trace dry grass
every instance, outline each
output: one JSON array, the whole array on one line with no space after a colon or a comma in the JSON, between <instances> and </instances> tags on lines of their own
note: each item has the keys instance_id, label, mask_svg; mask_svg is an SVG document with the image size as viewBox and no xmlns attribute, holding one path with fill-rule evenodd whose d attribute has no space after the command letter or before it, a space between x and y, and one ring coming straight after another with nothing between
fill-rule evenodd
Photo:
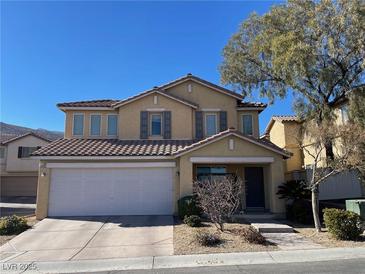
<instances>
[{"instance_id":1,"label":"dry grass","mask_svg":"<svg viewBox=\"0 0 365 274\"><path fill-rule=\"evenodd\" d=\"M358 241L348 241L338 240L332 237L330 233L325 229L322 229L323 232L319 233L316 232L314 228L308 227L297 227L293 226L296 231L302 235L310 239L314 242L330 248L333 247L365 247L365 235L363 234Z\"/></svg>"},{"instance_id":2,"label":"dry grass","mask_svg":"<svg viewBox=\"0 0 365 274\"><path fill-rule=\"evenodd\" d=\"M278 249L272 245L266 245L252 244L245 242L243 238L238 235L229 231L236 231L250 227L247 224L231 223L225 225L226 231L222 233L217 231L216 227L212 224L208 222L203 222L203 227L190 227L183 223L177 221L174 227L174 255L193 254L214 253L253 251L265 251ZM218 233L223 240L222 244L211 247L201 246L196 240L196 235L198 231L213 233Z\"/></svg>"},{"instance_id":3,"label":"dry grass","mask_svg":"<svg viewBox=\"0 0 365 274\"><path fill-rule=\"evenodd\" d=\"M322 228L322 232L321 233L317 233L315 229L314 230L313 225L306 225L295 223L288 221L287 220L287 224L293 227L295 231L304 236L308 238L314 242L330 248L333 247L365 247L365 236L364 232L358 241L348 241L338 240L332 237L332 235L328 232L326 228Z\"/></svg>"},{"instance_id":4,"label":"dry grass","mask_svg":"<svg viewBox=\"0 0 365 274\"><path fill-rule=\"evenodd\" d=\"M0 246L4 245L5 243L9 241L13 238L17 236L18 235L0 235ZM23 217L27 220L28 225L31 227L37 223L36 217L33 215L29 216L27 216Z\"/></svg>"}]
</instances>

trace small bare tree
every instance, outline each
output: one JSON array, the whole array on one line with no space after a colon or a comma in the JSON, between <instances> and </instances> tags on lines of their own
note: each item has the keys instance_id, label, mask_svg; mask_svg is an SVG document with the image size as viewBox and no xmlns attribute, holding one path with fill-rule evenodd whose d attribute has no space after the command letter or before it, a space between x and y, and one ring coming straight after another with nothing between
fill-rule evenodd
<instances>
[{"instance_id":1,"label":"small bare tree","mask_svg":"<svg viewBox=\"0 0 365 274\"><path fill-rule=\"evenodd\" d=\"M301 144L302 149L311 157L314 159L311 168L311 177L309 181L309 186L312 193L312 208L315 227L317 232L321 232L321 225L319 215L319 185L324 182L330 177L347 170L359 170L363 168L365 163L364 157L359 148L365 141L365 133L363 129L354 123L349 122L344 125L335 125L332 123L323 123L319 125L312 121L305 124L305 132L310 141L309 145L307 144ZM334 154L332 158L327 157L326 153L326 145L324 144L332 143Z\"/></svg>"},{"instance_id":2,"label":"small bare tree","mask_svg":"<svg viewBox=\"0 0 365 274\"><path fill-rule=\"evenodd\" d=\"M237 209L240 203L243 186L243 182L241 178L234 176L225 176L227 177L206 179L199 181L194 181L194 190L196 194L198 199L198 203L200 207L203 211L220 231L224 231L224 224L232 215Z\"/></svg>"}]
</instances>

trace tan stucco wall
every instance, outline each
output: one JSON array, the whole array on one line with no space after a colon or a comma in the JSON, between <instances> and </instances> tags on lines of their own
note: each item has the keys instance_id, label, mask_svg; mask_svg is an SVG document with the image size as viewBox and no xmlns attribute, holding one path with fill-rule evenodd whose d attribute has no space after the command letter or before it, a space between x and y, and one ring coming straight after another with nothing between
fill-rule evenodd
<instances>
[{"instance_id":1,"label":"tan stucco wall","mask_svg":"<svg viewBox=\"0 0 365 274\"><path fill-rule=\"evenodd\" d=\"M116 138L116 136L108 136L107 133L107 115L110 114L118 114L118 111L98 110L84 110L76 111L72 110L72 111L69 110L65 112L66 117L65 120L65 138L92 138L96 139L103 138L103 139L108 138ZM84 135L82 136L73 136L72 132L73 130L73 115L75 114L84 114ZM90 115L92 114L100 114L101 116L101 136L90 136ZM120 123L119 120L118 123Z\"/></svg>"},{"instance_id":2,"label":"tan stucco wall","mask_svg":"<svg viewBox=\"0 0 365 274\"><path fill-rule=\"evenodd\" d=\"M39 221L40 220L48 216L48 209L49 193L50 187L51 173L51 169L46 168L46 162L42 161L41 161L39 165L38 183L37 188L37 200L36 213L36 217Z\"/></svg>"},{"instance_id":3,"label":"tan stucco wall","mask_svg":"<svg viewBox=\"0 0 365 274\"><path fill-rule=\"evenodd\" d=\"M193 165L190 160L190 157L198 156L201 157L229 157L233 156L240 157L274 157L274 162L269 165L270 167L269 171L266 171L265 179L268 184L270 209L273 213L281 213L285 212L284 202L277 198L276 194L278 186L284 182L284 161L282 157L276 153L236 137L229 137L228 137L206 146L198 150L191 152L180 157L180 197L192 194L193 188ZM229 150L229 139L234 139L235 147L234 151ZM262 164L258 164L257 166L262 166Z\"/></svg>"},{"instance_id":4,"label":"tan stucco wall","mask_svg":"<svg viewBox=\"0 0 365 274\"><path fill-rule=\"evenodd\" d=\"M167 111L171 111L171 135L172 139L193 139L192 122L193 111L191 107L166 97L166 96L151 94L119 108L119 139L140 139L140 111L149 111L153 112L154 108L158 113L162 109ZM154 104L154 96L157 96L157 104Z\"/></svg>"},{"instance_id":5,"label":"tan stucco wall","mask_svg":"<svg viewBox=\"0 0 365 274\"><path fill-rule=\"evenodd\" d=\"M276 121L274 121L274 123L269 132L269 137L270 141L282 148L286 147L285 146L285 133L284 124L280 122Z\"/></svg>"},{"instance_id":6,"label":"tan stucco wall","mask_svg":"<svg viewBox=\"0 0 365 274\"><path fill-rule=\"evenodd\" d=\"M46 146L49 142L43 140L30 135L19 139L7 144L6 161L6 165L5 169L6 173L14 172L37 172L38 168L38 160L29 158L18 158L18 149L20 146L29 147ZM5 173L1 174L5 175Z\"/></svg>"},{"instance_id":7,"label":"tan stucco wall","mask_svg":"<svg viewBox=\"0 0 365 274\"><path fill-rule=\"evenodd\" d=\"M198 104L199 106L198 110L201 110L209 112L215 112L208 109L218 109L222 111L227 111L227 123L228 127L233 127L237 129L242 130L242 123L240 115L245 112L253 115L253 132L255 137L259 137L259 132L258 111L237 111L237 99L214 90L193 81L188 81L173 87L167 89L167 92ZM188 93L188 85L192 85L192 91ZM195 116L193 116L193 126L195 123ZM195 131L194 127L192 131Z\"/></svg>"}]
</instances>

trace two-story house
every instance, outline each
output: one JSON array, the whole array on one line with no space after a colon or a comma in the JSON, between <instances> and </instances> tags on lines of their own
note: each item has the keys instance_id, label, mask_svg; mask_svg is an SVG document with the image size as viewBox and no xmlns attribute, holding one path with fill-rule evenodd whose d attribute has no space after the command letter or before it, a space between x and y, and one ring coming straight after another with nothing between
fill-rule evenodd
<instances>
[{"instance_id":1,"label":"two-story house","mask_svg":"<svg viewBox=\"0 0 365 274\"><path fill-rule=\"evenodd\" d=\"M44 137L32 132L19 135L1 133L0 152L0 193L1 197L11 197L20 196L35 197L37 192L39 161L30 157L31 153L44 146L50 143L52 141Z\"/></svg>"},{"instance_id":2,"label":"two-story house","mask_svg":"<svg viewBox=\"0 0 365 274\"><path fill-rule=\"evenodd\" d=\"M283 214L285 210L283 202L276 195L277 188L284 180L284 162L291 154L268 141L259 137L259 115L267 105L260 103L244 102L241 95L192 75L186 76L123 100L102 100L62 103L57 106L66 114L65 138L51 143L33 154L40 162L37 203L37 218L41 219L47 216L124 215L168 215L177 213L177 199L193 193L193 181L204 176L220 176L234 173L243 178L245 182L245 192L242 196L242 209L267 211L277 214Z\"/></svg>"}]
</instances>

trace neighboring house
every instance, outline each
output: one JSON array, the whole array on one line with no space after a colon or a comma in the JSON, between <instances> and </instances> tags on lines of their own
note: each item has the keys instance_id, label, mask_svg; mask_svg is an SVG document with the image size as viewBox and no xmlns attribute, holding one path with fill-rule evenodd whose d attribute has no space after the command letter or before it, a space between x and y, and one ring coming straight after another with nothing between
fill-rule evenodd
<instances>
[{"instance_id":1,"label":"neighboring house","mask_svg":"<svg viewBox=\"0 0 365 274\"><path fill-rule=\"evenodd\" d=\"M54 142L36 151L33 156L41 161L36 213L38 220L48 216L119 215L167 215L177 213L177 199L193 193L193 181L202 177L207 178L235 173L245 179L245 193L242 197L241 209L267 211L281 215L285 212L284 201L279 199L276 194L278 185L284 182L284 164L291 154L285 150L264 139L259 139L259 115L267 106L261 103L244 102L241 95L192 75L189 75L123 100L100 100L65 103L58 104L58 108L66 114L65 138Z\"/></svg>"},{"instance_id":2,"label":"neighboring house","mask_svg":"<svg viewBox=\"0 0 365 274\"><path fill-rule=\"evenodd\" d=\"M309 137L303 131L301 121L295 116L273 116L267 126L265 132L265 137L276 145L289 151L293 154L291 158L286 161L286 180L305 180L310 174L311 165L313 164L313 157L309 155L308 150L312 155L315 149ZM319 192L319 196L320 200L333 200L365 197L365 187L360 181L356 173L352 172L346 172L333 176L320 185ZM348 109L348 100L343 98L340 102L333 106L337 124L346 124L349 118ZM335 150L341 147L337 143L334 147L335 153L341 153ZM326 156L324 151L320 158L325 162ZM305 148L301 149L300 143Z\"/></svg>"},{"instance_id":3,"label":"neighboring house","mask_svg":"<svg viewBox=\"0 0 365 274\"><path fill-rule=\"evenodd\" d=\"M21 135L8 134L1 132L0 155L0 171L1 197L26 196L36 196L37 188L39 161L35 159L30 159L30 154L36 150L50 143L52 141L33 132L29 132Z\"/></svg>"}]
</instances>

